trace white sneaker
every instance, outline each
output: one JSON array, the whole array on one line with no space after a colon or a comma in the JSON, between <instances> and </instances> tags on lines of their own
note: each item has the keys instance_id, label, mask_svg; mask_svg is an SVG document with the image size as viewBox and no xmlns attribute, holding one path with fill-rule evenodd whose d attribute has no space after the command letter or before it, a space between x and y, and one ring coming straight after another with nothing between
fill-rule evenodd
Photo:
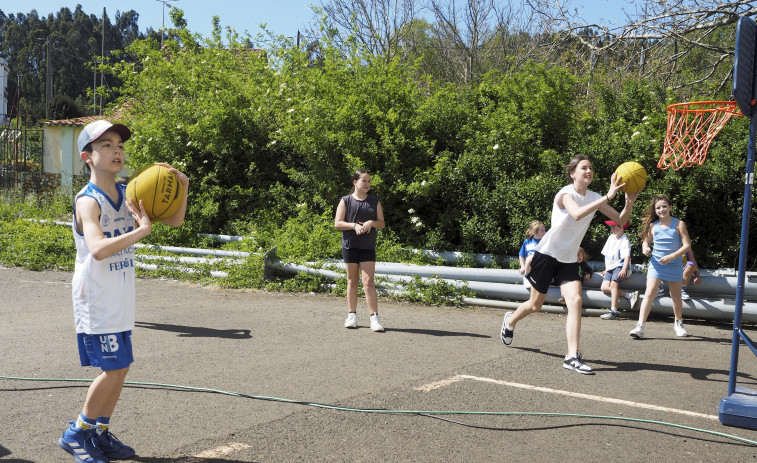
<instances>
[{"instance_id":1,"label":"white sneaker","mask_svg":"<svg viewBox=\"0 0 757 463\"><path fill-rule=\"evenodd\" d=\"M357 317L355 312L349 312L346 320L344 324L345 328L356 328L357 326Z\"/></svg>"},{"instance_id":2,"label":"white sneaker","mask_svg":"<svg viewBox=\"0 0 757 463\"><path fill-rule=\"evenodd\" d=\"M600 316L601 319L610 320L614 320L619 318L619 315L617 311L611 310L609 312Z\"/></svg>"},{"instance_id":3,"label":"white sneaker","mask_svg":"<svg viewBox=\"0 0 757 463\"><path fill-rule=\"evenodd\" d=\"M674 324L674 328L676 336L682 337L686 337L690 335L688 333L686 330L683 325L682 320L675 320Z\"/></svg>"},{"instance_id":4,"label":"white sneaker","mask_svg":"<svg viewBox=\"0 0 757 463\"><path fill-rule=\"evenodd\" d=\"M629 303L632 311L634 310L638 310L638 306L637 305L640 300L639 297L639 291L627 291L625 297L629 299Z\"/></svg>"},{"instance_id":5,"label":"white sneaker","mask_svg":"<svg viewBox=\"0 0 757 463\"><path fill-rule=\"evenodd\" d=\"M564 368L573 370L579 373L589 375L593 375L594 373L593 369L589 366L584 363L579 352L575 357L570 358L566 357L564 360L563 366Z\"/></svg>"},{"instance_id":6,"label":"white sneaker","mask_svg":"<svg viewBox=\"0 0 757 463\"><path fill-rule=\"evenodd\" d=\"M375 314L370 316L370 325L371 329L375 332L383 332L384 330L383 326L380 324L379 315Z\"/></svg>"},{"instance_id":7,"label":"white sneaker","mask_svg":"<svg viewBox=\"0 0 757 463\"><path fill-rule=\"evenodd\" d=\"M638 321L636 327L632 330L629 332L630 336L636 339L642 339L644 336L644 331L645 325Z\"/></svg>"},{"instance_id":8,"label":"white sneaker","mask_svg":"<svg viewBox=\"0 0 757 463\"><path fill-rule=\"evenodd\" d=\"M689 300L690 298L686 290L686 285L682 286L681 295L681 299L684 300Z\"/></svg>"}]
</instances>

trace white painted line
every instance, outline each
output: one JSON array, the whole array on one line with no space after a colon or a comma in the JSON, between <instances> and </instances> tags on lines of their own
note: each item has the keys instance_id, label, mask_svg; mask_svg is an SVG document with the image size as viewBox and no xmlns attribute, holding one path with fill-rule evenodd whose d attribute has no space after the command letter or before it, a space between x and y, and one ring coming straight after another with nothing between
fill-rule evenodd
<instances>
[{"instance_id":1,"label":"white painted line","mask_svg":"<svg viewBox=\"0 0 757 463\"><path fill-rule=\"evenodd\" d=\"M462 376L458 375L448 379L435 382L420 386L413 388L419 391L428 392L435 389L466 379Z\"/></svg>"},{"instance_id":2,"label":"white painted line","mask_svg":"<svg viewBox=\"0 0 757 463\"><path fill-rule=\"evenodd\" d=\"M590 400L646 409L680 414L700 418L715 420L719 420L718 416L661 406L630 401L608 397L592 395L524 384L486 378L468 375L457 375L445 380L439 381L414 388L417 390L427 392L459 381L465 379L491 383L501 385L523 389L549 393Z\"/></svg>"},{"instance_id":3,"label":"white painted line","mask_svg":"<svg viewBox=\"0 0 757 463\"><path fill-rule=\"evenodd\" d=\"M253 446L242 443L231 443L229 444L220 446L214 449L207 450L192 456L192 457L182 460L181 463L200 463L204 460L209 459L216 459L230 454L236 451L251 448Z\"/></svg>"}]
</instances>

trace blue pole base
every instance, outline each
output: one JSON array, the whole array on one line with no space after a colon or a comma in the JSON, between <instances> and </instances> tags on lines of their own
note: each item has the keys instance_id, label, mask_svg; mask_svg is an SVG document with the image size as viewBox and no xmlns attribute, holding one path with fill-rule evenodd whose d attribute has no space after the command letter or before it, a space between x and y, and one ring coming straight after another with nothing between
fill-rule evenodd
<instances>
[{"instance_id":1,"label":"blue pole base","mask_svg":"<svg viewBox=\"0 0 757 463\"><path fill-rule=\"evenodd\" d=\"M725 398L721 399L719 409L719 420L724 425L757 430L757 390L736 386L734 393Z\"/></svg>"}]
</instances>

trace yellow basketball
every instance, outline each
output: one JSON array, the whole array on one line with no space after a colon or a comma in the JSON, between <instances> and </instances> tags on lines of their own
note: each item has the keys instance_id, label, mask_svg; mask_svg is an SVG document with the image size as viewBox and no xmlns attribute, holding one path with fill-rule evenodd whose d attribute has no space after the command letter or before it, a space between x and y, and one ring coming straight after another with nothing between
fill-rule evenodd
<instances>
[{"instance_id":1,"label":"yellow basketball","mask_svg":"<svg viewBox=\"0 0 757 463\"><path fill-rule=\"evenodd\" d=\"M169 218L177 212L182 203L182 187L177 176L164 166L152 165L138 171L127 184L126 196L134 201L135 206L139 207L139 200L143 201L144 208L151 220Z\"/></svg>"},{"instance_id":2,"label":"yellow basketball","mask_svg":"<svg viewBox=\"0 0 757 463\"><path fill-rule=\"evenodd\" d=\"M621 183L626 183L621 189L627 193L635 193L641 191L645 186L647 177L647 173L643 166L636 162L630 161L622 164L615 170Z\"/></svg>"}]
</instances>

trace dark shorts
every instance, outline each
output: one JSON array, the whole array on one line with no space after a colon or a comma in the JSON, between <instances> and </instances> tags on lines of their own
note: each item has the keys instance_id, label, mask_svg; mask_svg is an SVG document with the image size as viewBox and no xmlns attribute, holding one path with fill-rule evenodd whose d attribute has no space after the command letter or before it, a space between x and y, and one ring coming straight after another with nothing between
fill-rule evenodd
<instances>
[{"instance_id":1,"label":"dark shorts","mask_svg":"<svg viewBox=\"0 0 757 463\"><path fill-rule=\"evenodd\" d=\"M342 255L345 263L354 263L358 264L362 262L376 262L376 253L375 249L350 249L342 248Z\"/></svg>"},{"instance_id":2,"label":"dark shorts","mask_svg":"<svg viewBox=\"0 0 757 463\"><path fill-rule=\"evenodd\" d=\"M77 333L80 361L82 366L88 366L99 367L103 370L115 370L129 367L133 360L133 353L131 339L131 331L106 334L91 334Z\"/></svg>"},{"instance_id":3,"label":"dark shorts","mask_svg":"<svg viewBox=\"0 0 757 463\"><path fill-rule=\"evenodd\" d=\"M534 254L531 264L531 270L526 276L533 288L542 294L546 294L550 285L562 285L563 283L580 280L579 269L579 262L563 263L550 256L542 254L537 251Z\"/></svg>"}]
</instances>

